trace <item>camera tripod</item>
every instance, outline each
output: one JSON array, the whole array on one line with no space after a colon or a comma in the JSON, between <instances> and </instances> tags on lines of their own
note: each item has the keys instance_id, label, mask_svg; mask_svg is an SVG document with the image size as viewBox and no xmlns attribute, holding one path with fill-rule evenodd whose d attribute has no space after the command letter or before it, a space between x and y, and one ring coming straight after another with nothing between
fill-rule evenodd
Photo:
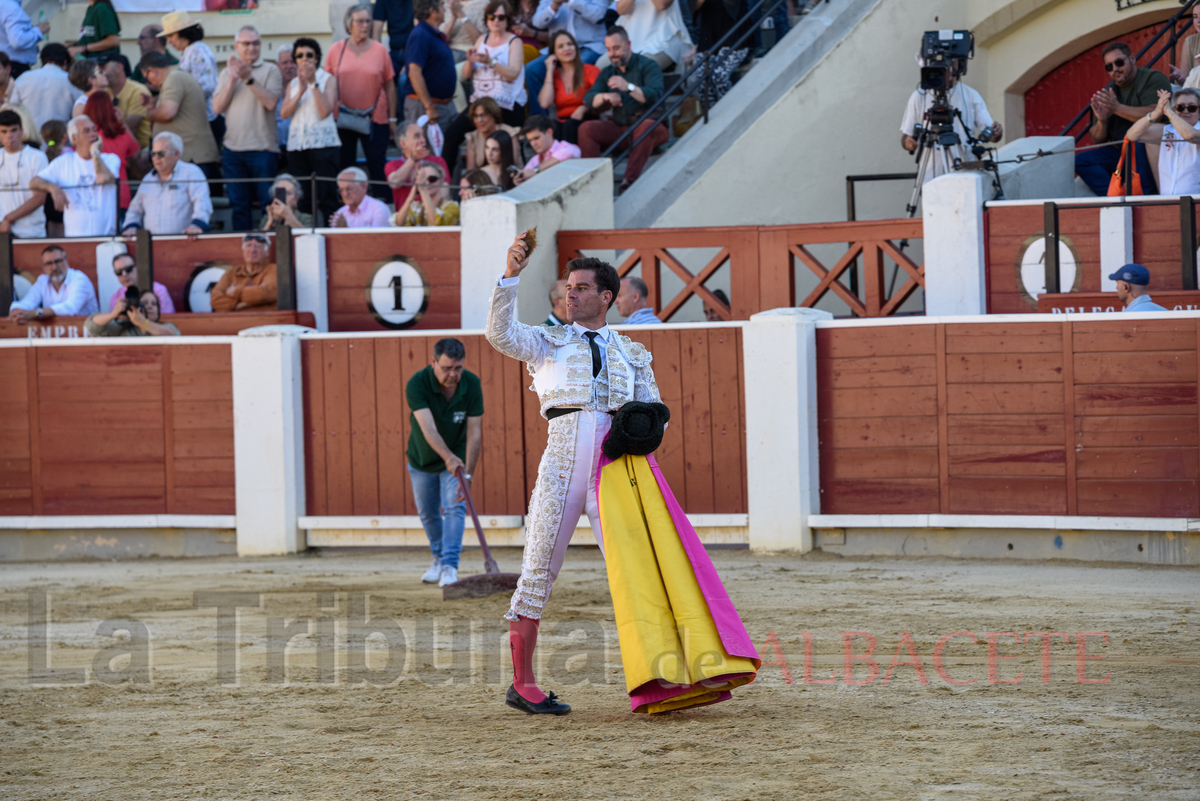
<instances>
[{"instance_id":1,"label":"camera tripod","mask_svg":"<svg viewBox=\"0 0 1200 801\"><path fill-rule=\"evenodd\" d=\"M910 218L914 216L922 193L925 177L932 164L938 171L939 175L966 169L982 169L991 173L995 200L1003 200L1004 196L997 165L990 159L983 158L991 148L973 136L962 119L961 111L935 102L934 106L927 110L924 117L925 126L921 128L917 153L918 169L911 198L906 210ZM951 158L950 147L961 146L962 141L952 125L955 117L962 123L975 161L965 163L957 156ZM984 133L991 131L990 126ZM901 246L907 245L907 240Z\"/></svg>"}]
</instances>

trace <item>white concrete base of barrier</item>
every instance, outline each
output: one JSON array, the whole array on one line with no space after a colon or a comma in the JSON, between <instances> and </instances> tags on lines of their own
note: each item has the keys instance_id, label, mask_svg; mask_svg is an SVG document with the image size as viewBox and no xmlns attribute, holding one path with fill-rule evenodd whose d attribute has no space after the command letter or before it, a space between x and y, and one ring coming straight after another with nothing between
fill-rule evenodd
<instances>
[{"instance_id":1,"label":"white concrete base of barrier","mask_svg":"<svg viewBox=\"0 0 1200 801\"><path fill-rule=\"evenodd\" d=\"M1200 565L1200 520L1181 518L1132 518L1036 515L1014 516L918 514L914 515L810 515L808 522L814 533L814 546L826 552L847 556L940 556L962 558L1066 559L1172 565Z\"/></svg>"},{"instance_id":2,"label":"white concrete base of barrier","mask_svg":"<svg viewBox=\"0 0 1200 801\"><path fill-rule=\"evenodd\" d=\"M922 202L924 227L925 281L925 305L927 316L964 315L985 315L987 310L983 225L984 178L978 171L939 176L924 185Z\"/></svg>"}]
</instances>

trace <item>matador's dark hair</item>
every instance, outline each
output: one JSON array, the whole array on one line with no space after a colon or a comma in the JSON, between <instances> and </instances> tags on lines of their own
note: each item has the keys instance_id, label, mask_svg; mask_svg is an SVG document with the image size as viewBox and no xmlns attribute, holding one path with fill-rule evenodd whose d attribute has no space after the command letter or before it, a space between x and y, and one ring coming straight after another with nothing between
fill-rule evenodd
<instances>
[{"instance_id":1,"label":"matador's dark hair","mask_svg":"<svg viewBox=\"0 0 1200 801\"><path fill-rule=\"evenodd\" d=\"M598 291L611 291L612 297L607 308L611 308L620 290L620 279L616 270L613 266L597 258L591 257L581 257L569 261L567 265L567 274L577 270L588 270L593 271L595 281Z\"/></svg>"}]
</instances>

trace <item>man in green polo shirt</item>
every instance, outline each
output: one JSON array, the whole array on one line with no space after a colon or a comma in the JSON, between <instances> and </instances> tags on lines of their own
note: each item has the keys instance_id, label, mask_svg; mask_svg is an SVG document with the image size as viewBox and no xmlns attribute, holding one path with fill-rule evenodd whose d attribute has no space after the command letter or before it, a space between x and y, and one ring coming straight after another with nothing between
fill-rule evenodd
<instances>
[{"instance_id":1,"label":"man in green polo shirt","mask_svg":"<svg viewBox=\"0 0 1200 801\"><path fill-rule=\"evenodd\" d=\"M464 345L456 339L446 337L435 344L432 363L415 374L406 385L406 397L411 413L407 459L417 510L431 547L433 562L421 579L426 583L437 583L443 587L456 581L464 527L465 498L455 473L461 467L468 484L480 454L483 406L481 384L477 375L463 369Z\"/></svg>"}]
</instances>

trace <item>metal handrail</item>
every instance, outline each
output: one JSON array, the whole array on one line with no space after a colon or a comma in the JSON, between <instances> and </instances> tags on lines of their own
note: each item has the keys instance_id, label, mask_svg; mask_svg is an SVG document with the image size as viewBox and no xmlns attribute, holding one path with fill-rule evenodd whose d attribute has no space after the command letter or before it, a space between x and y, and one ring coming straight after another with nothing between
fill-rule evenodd
<instances>
[{"instance_id":1,"label":"metal handrail","mask_svg":"<svg viewBox=\"0 0 1200 801\"><path fill-rule=\"evenodd\" d=\"M746 41L758 29L758 24L749 25L741 36L731 45L729 41L733 34L749 19L761 20L786 3L786 0L760 0L755 6L747 11L742 20L737 21L705 55L702 63L695 64L668 87L664 86L663 93L600 157L612 159L614 168L623 158L627 158L634 148L653 132L654 127L649 128L639 136L621 153L616 153L617 148L634 134L639 126L652 117L660 118L669 124L670 115L680 108L688 98L700 95L704 124L708 123L709 107L702 102L710 83L711 71L709 67L713 58L724 47L735 49ZM666 104L671 92L682 84L685 89L683 95L656 117L655 112ZM687 90L687 80L699 70L703 70L703 77Z\"/></svg>"},{"instance_id":2,"label":"metal handrail","mask_svg":"<svg viewBox=\"0 0 1200 801\"><path fill-rule=\"evenodd\" d=\"M1133 58L1135 65L1142 57L1167 31L1171 30L1172 34L1167 44L1162 47L1153 58L1149 60L1148 64L1156 63L1168 50L1174 48L1183 32L1174 30L1179 19L1192 9L1200 0L1181 0L1182 6L1180 10L1170 18L1152 39L1143 46ZM1090 111L1090 103L1083 108L1061 132L1059 136L1072 136L1070 132ZM1080 141L1087 133L1090 127L1088 126L1073 137L1076 142ZM1111 80L1105 85L1104 89L1112 88L1114 84Z\"/></svg>"}]
</instances>

